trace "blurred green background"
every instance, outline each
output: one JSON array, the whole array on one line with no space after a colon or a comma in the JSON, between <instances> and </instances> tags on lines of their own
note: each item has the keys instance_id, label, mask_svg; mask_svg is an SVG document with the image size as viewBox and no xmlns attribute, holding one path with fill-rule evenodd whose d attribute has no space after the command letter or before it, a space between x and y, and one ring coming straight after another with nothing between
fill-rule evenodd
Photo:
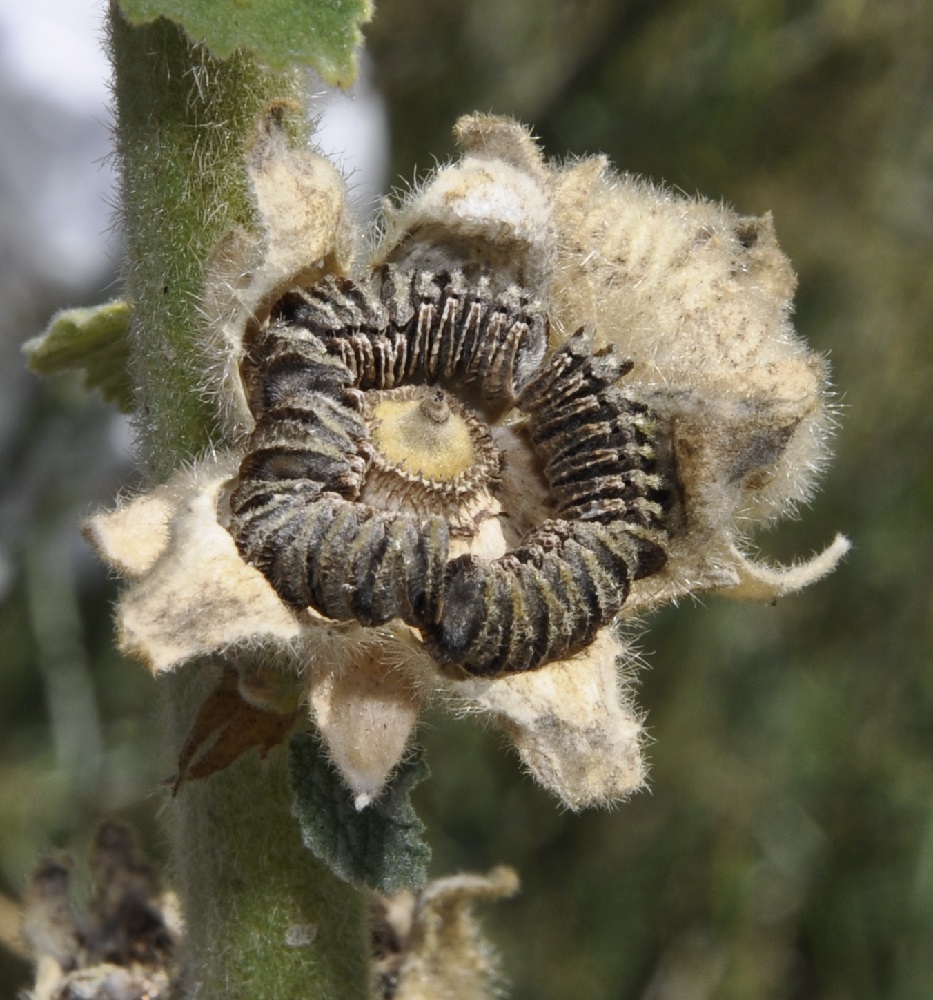
<instances>
[{"instance_id":1,"label":"blurred green background","mask_svg":"<svg viewBox=\"0 0 933 1000\"><path fill-rule=\"evenodd\" d=\"M422 730L434 774L416 795L435 850L434 873L511 863L523 877L523 893L485 914L514 1000L700 1000L704 998L928 998L933 996L933 564L931 436L933 425L933 9L928 0L576 0L382 0L366 33L375 82L387 101L392 135L392 175L410 178L453 152L450 125L459 114L479 108L531 122L550 156L606 152L619 167L733 205L744 214L773 211L780 241L799 272L796 326L815 348L830 356L842 411L834 461L812 506L796 521L757 539L763 554L784 560L819 549L840 529L853 539L854 550L834 577L775 606L737 605L716 597L651 617L640 643L647 660L638 695L653 739L651 791L610 812L569 815L524 777L496 734L434 716ZM163 852L157 783L171 769L157 760L156 686L112 649L110 606L117 588L81 545L73 526L82 513L132 479L124 448L99 456L125 433L102 406L68 382L29 387L4 433L0 465L5 561L0 621L0 891L14 898L37 851L56 846L81 847L98 817L112 811L137 821L154 853ZM5 306L4 336L24 339L39 328L61 291L43 289L35 301ZM0 951L0 996L12 996L27 974L26 965Z\"/></svg>"}]
</instances>

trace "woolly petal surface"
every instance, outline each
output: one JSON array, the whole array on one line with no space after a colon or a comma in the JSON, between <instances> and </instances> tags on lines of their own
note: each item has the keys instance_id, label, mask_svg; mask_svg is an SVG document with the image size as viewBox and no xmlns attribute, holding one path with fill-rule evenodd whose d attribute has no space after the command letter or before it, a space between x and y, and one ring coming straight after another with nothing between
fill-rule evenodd
<instances>
[{"instance_id":1,"label":"woolly petal surface","mask_svg":"<svg viewBox=\"0 0 933 1000\"><path fill-rule=\"evenodd\" d=\"M172 669L188 660L244 641L254 645L269 640L287 644L301 633L297 620L279 600L260 572L242 562L230 535L217 521L217 507L221 490L236 468L236 459L227 456L207 459L176 475L168 484L123 506L113 513L96 515L88 520L86 531L102 557L118 570L130 566L136 579L121 595L116 609L120 649L142 659L155 674Z\"/></svg>"},{"instance_id":2,"label":"woolly petal surface","mask_svg":"<svg viewBox=\"0 0 933 1000\"><path fill-rule=\"evenodd\" d=\"M630 606L633 611L692 592L726 588L741 597L757 592L744 581L760 571L740 552L740 540L757 526L793 511L796 504L809 498L817 474L826 460L832 413L826 363L795 334L790 319L796 278L777 242L771 217L742 217L723 205L683 197L635 178L613 173L603 158L592 158L555 171L552 208L560 237L560 254L552 285L553 319L563 328L592 327L597 341L608 342L636 363L625 390L647 405L657 424L663 462L677 474L666 567L660 574L637 585ZM834 543L811 573L799 567L782 574L787 583L759 586L762 597L794 589L820 577L839 557Z\"/></svg>"},{"instance_id":3,"label":"woolly petal surface","mask_svg":"<svg viewBox=\"0 0 933 1000\"><path fill-rule=\"evenodd\" d=\"M264 121L246 161L250 188L261 230L259 236L240 230L231 231L214 251L206 283L203 309L208 325L209 352L214 359L207 390L217 397L227 431L234 439L253 426L239 374L244 332L265 319L274 304L289 288L313 284L328 273L346 274L353 256L353 236L346 207L346 185L335 165L309 149L294 149L274 113Z\"/></svg>"},{"instance_id":4,"label":"woolly petal surface","mask_svg":"<svg viewBox=\"0 0 933 1000\"><path fill-rule=\"evenodd\" d=\"M554 234L544 160L528 129L512 119L476 114L459 118L454 133L464 156L453 164L439 168L424 184L413 190L398 208L387 207L384 220L385 231L374 261L377 265L387 260L404 261L406 265L439 270L462 265L481 257L490 272L516 282L535 291L544 289L554 250Z\"/></svg>"},{"instance_id":5,"label":"woolly petal surface","mask_svg":"<svg viewBox=\"0 0 933 1000\"><path fill-rule=\"evenodd\" d=\"M786 567L774 567L766 563L753 561L735 549L735 567L738 579L729 595L741 599L768 601L797 591L821 579L833 571L852 546L849 540L841 535L837 535L832 543L825 549L808 560L798 562Z\"/></svg>"},{"instance_id":6,"label":"woolly petal surface","mask_svg":"<svg viewBox=\"0 0 933 1000\"><path fill-rule=\"evenodd\" d=\"M421 700L410 679L378 656L378 650L370 654L357 657L342 670L313 672L308 689L308 696L314 719L326 743L331 759L354 794L357 809L364 808L376 798L404 754L417 721Z\"/></svg>"},{"instance_id":7,"label":"woolly petal surface","mask_svg":"<svg viewBox=\"0 0 933 1000\"><path fill-rule=\"evenodd\" d=\"M609 629L603 629L588 648L571 659L550 664L540 670L491 681L470 680L450 683L446 689L465 711L489 714L513 742L531 776L574 810L619 801L644 785L646 768L641 753L642 727L625 686L620 682L619 661L627 652Z\"/></svg>"}]
</instances>

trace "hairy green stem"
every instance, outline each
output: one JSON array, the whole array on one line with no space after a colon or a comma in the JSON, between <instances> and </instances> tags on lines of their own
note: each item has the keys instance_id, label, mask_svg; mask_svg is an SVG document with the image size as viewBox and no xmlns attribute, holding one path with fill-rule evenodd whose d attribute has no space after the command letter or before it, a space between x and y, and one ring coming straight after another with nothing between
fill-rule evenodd
<instances>
[{"instance_id":1,"label":"hairy green stem","mask_svg":"<svg viewBox=\"0 0 933 1000\"><path fill-rule=\"evenodd\" d=\"M292 797L285 767L285 752L280 747L262 760L253 752L215 776L184 786L173 804L174 872L183 889L187 932L185 997L213 1000L358 1000L367 995L366 903L361 894L337 878L304 847L297 823L291 813ZM184 671L169 682L171 700L178 716L205 696L207 686L204 672Z\"/></svg>"},{"instance_id":2,"label":"hairy green stem","mask_svg":"<svg viewBox=\"0 0 933 1000\"><path fill-rule=\"evenodd\" d=\"M114 3L109 17L114 80L117 153L122 172L122 212L127 251L127 291L135 306L130 348L141 458L148 478L157 481L220 439L214 407L203 391L206 357L202 351L200 304L205 264L221 236L233 226L254 224L245 185L244 152L260 114L272 105L300 100L299 80L294 75L268 73L242 53L221 62L190 42L179 28L163 19L138 27L127 24ZM172 804L173 866L186 917L186 995L205 1000L294 1000L298 997L355 1000L367 994L366 906L362 896L339 881L304 849L292 812L282 752L274 752L262 763L254 753L225 772L187 787ZM190 665L165 682L170 716L166 731L173 759L208 682L198 665Z\"/></svg>"}]
</instances>

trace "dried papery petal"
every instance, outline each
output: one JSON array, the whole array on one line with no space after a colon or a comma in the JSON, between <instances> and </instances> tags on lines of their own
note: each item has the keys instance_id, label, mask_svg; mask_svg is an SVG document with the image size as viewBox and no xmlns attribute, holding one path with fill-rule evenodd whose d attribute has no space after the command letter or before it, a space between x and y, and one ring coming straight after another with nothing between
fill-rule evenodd
<instances>
[{"instance_id":1,"label":"dried papery petal","mask_svg":"<svg viewBox=\"0 0 933 1000\"><path fill-rule=\"evenodd\" d=\"M851 547L850 542L841 535L837 535L833 542L825 549L810 559L784 567L773 567L764 562L752 561L737 549L733 551L733 563L738 582L730 587L730 596L740 599L770 601L808 586L832 572Z\"/></svg>"},{"instance_id":2,"label":"dried papery petal","mask_svg":"<svg viewBox=\"0 0 933 1000\"><path fill-rule=\"evenodd\" d=\"M248 158L249 178L265 237L263 263L255 278L258 287L265 287L270 307L288 287L305 284L317 278L322 263L331 259L333 269L344 271L349 267L353 252L353 239L346 203L346 185L339 171L328 159L307 149L292 148L280 123L273 114L266 119Z\"/></svg>"},{"instance_id":3,"label":"dried papery petal","mask_svg":"<svg viewBox=\"0 0 933 1000\"><path fill-rule=\"evenodd\" d=\"M554 254L554 234L544 160L528 129L511 119L475 114L458 120L454 133L465 156L452 165L440 168L399 207L385 210L385 231L373 264L391 261L410 267L433 269L461 267L468 271L479 267L500 287L512 282L534 290L545 286Z\"/></svg>"},{"instance_id":4,"label":"dried papery petal","mask_svg":"<svg viewBox=\"0 0 933 1000\"><path fill-rule=\"evenodd\" d=\"M526 768L539 783L558 796L569 809L577 810L594 805L605 805L624 798L644 785L646 768L641 754L642 725L619 674L621 659L631 660L631 656L609 629L602 629L587 650L567 660L551 664L538 671L490 681L471 680L451 683L444 689L457 700L453 703L461 710L491 715L513 742Z\"/></svg>"},{"instance_id":5,"label":"dried papery petal","mask_svg":"<svg viewBox=\"0 0 933 1000\"><path fill-rule=\"evenodd\" d=\"M155 674L171 669L195 657L241 643L256 645L272 640L285 645L302 631L296 618L281 603L260 572L242 562L230 535L218 522L217 511L220 494L236 467L236 459L228 455L207 459L191 469L179 473L156 494L160 504L171 503L172 514L168 542L144 575L121 595L116 609L121 650L144 660ZM154 507L150 496L143 496L110 514L100 514L88 519L87 535L97 544L101 556L117 568L135 559L140 546L150 553L166 538L165 520L147 516ZM131 532L113 530L114 525L132 525Z\"/></svg>"},{"instance_id":6,"label":"dried papery petal","mask_svg":"<svg viewBox=\"0 0 933 1000\"><path fill-rule=\"evenodd\" d=\"M354 795L357 809L364 808L377 796L403 755L417 721L421 699L411 680L380 656L377 649L367 651L350 658L341 669L312 671L308 692L308 698L313 716L327 747L332 760Z\"/></svg>"},{"instance_id":7,"label":"dried papery petal","mask_svg":"<svg viewBox=\"0 0 933 1000\"><path fill-rule=\"evenodd\" d=\"M89 517L84 523L83 531L88 541L115 570L127 579L137 579L149 572L168 547L171 537L171 524L178 496L172 486L166 485L122 503L113 511Z\"/></svg>"},{"instance_id":8,"label":"dried papery petal","mask_svg":"<svg viewBox=\"0 0 933 1000\"><path fill-rule=\"evenodd\" d=\"M808 498L817 472L825 461L832 420L826 364L795 335L790 318L795 275L777 244L771 217L742 217L721 205L685 198L633 178L613 174L602 157L571 165L555 174L553 211L560 235L560 257L551 291L554 319L564 326L591 325L598 341L611 342L636 362L627 384L633 397L646 404L658 424L658 437L669 449L664 457L676 486L666 569L634 587L633 610L702 589L733 586L747 559L738 552L737 541L755 527L793 509L794 504ZM842 553L837 545L821 558L821 566Z\"/></svg>"},{"instance_id":9,"label":"dried papery petal","mask_svg":"<svg viewBox=\"0 0 933 1000\"><path fill-rule=\"evenodd\" d=\"M217 397L228 435L235 438L253 425L239 377L239 364L243 355L243 335L249 325L263 322L275 304L289 288L313 283L328 273L347 274L354 254L354 238L346 205L346 185L335 165L311 150L291 147L278 109L272 109L261 125L246 162L250 187L261 231L259 236L239 230L230 233L215 250L205 287L204 313L206 318L209 354L214 360L206 390Z\"/></svg>"}]
</instances>

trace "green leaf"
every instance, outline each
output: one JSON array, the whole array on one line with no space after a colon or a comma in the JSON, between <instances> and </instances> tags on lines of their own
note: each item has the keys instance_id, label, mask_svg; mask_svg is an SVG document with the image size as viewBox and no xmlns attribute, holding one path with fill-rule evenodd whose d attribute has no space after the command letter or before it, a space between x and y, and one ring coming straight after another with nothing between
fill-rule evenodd
<instances>
[{"instance_id":1,"label":"green leaf","mask_svg":"<svg viewBox=\"0 0 933 1000\"><path fill-rule=\"evenodd\" d=\"M356 52L361 43L360 26L372 17L372 0L118 0L129 22L140 24L164 17L180 24L193 41L204 43L217 58L227 58L237 49L250 52L270 69L280 70L299 65L311 66L330 84L345 87L351 85L356 75Z\"/></svg>"},{"instance_id":2,"label":"green leaf","mask_svg":"<svg viewBox=\"0 0 933 1000\"><path fill-rule=\"evenodd\" d=\"M411 790L429 774L421 749L417 748L397 769L379 798L362 810L356 810L353 796L329 760L317 737L312 734L297 734L291 741L289 751L289 769L294 799L294 812L299 822L305 846L340 878L359 888L368 887L385 894L392 894L406 888L418 888L426 882L430 849L423 838L425 828L410 803Z\"/></svg>"},{"instance_id":3,"label":"green leaf","mask_svg":"<svg viewBox=\"0 0 933 1000\"><path fill-rule=\"evenodd\" d=\"M114 403L122 412L131 412L133 408L133 394L128 372L128 332L133 306L125 299L117 299L99 306L64 310L55 315L44 333L26 342L23 347L29 369L46 376L69 370L84 370L87 389L98 389L106 401Z\"/></svg>"}]
</instances>

